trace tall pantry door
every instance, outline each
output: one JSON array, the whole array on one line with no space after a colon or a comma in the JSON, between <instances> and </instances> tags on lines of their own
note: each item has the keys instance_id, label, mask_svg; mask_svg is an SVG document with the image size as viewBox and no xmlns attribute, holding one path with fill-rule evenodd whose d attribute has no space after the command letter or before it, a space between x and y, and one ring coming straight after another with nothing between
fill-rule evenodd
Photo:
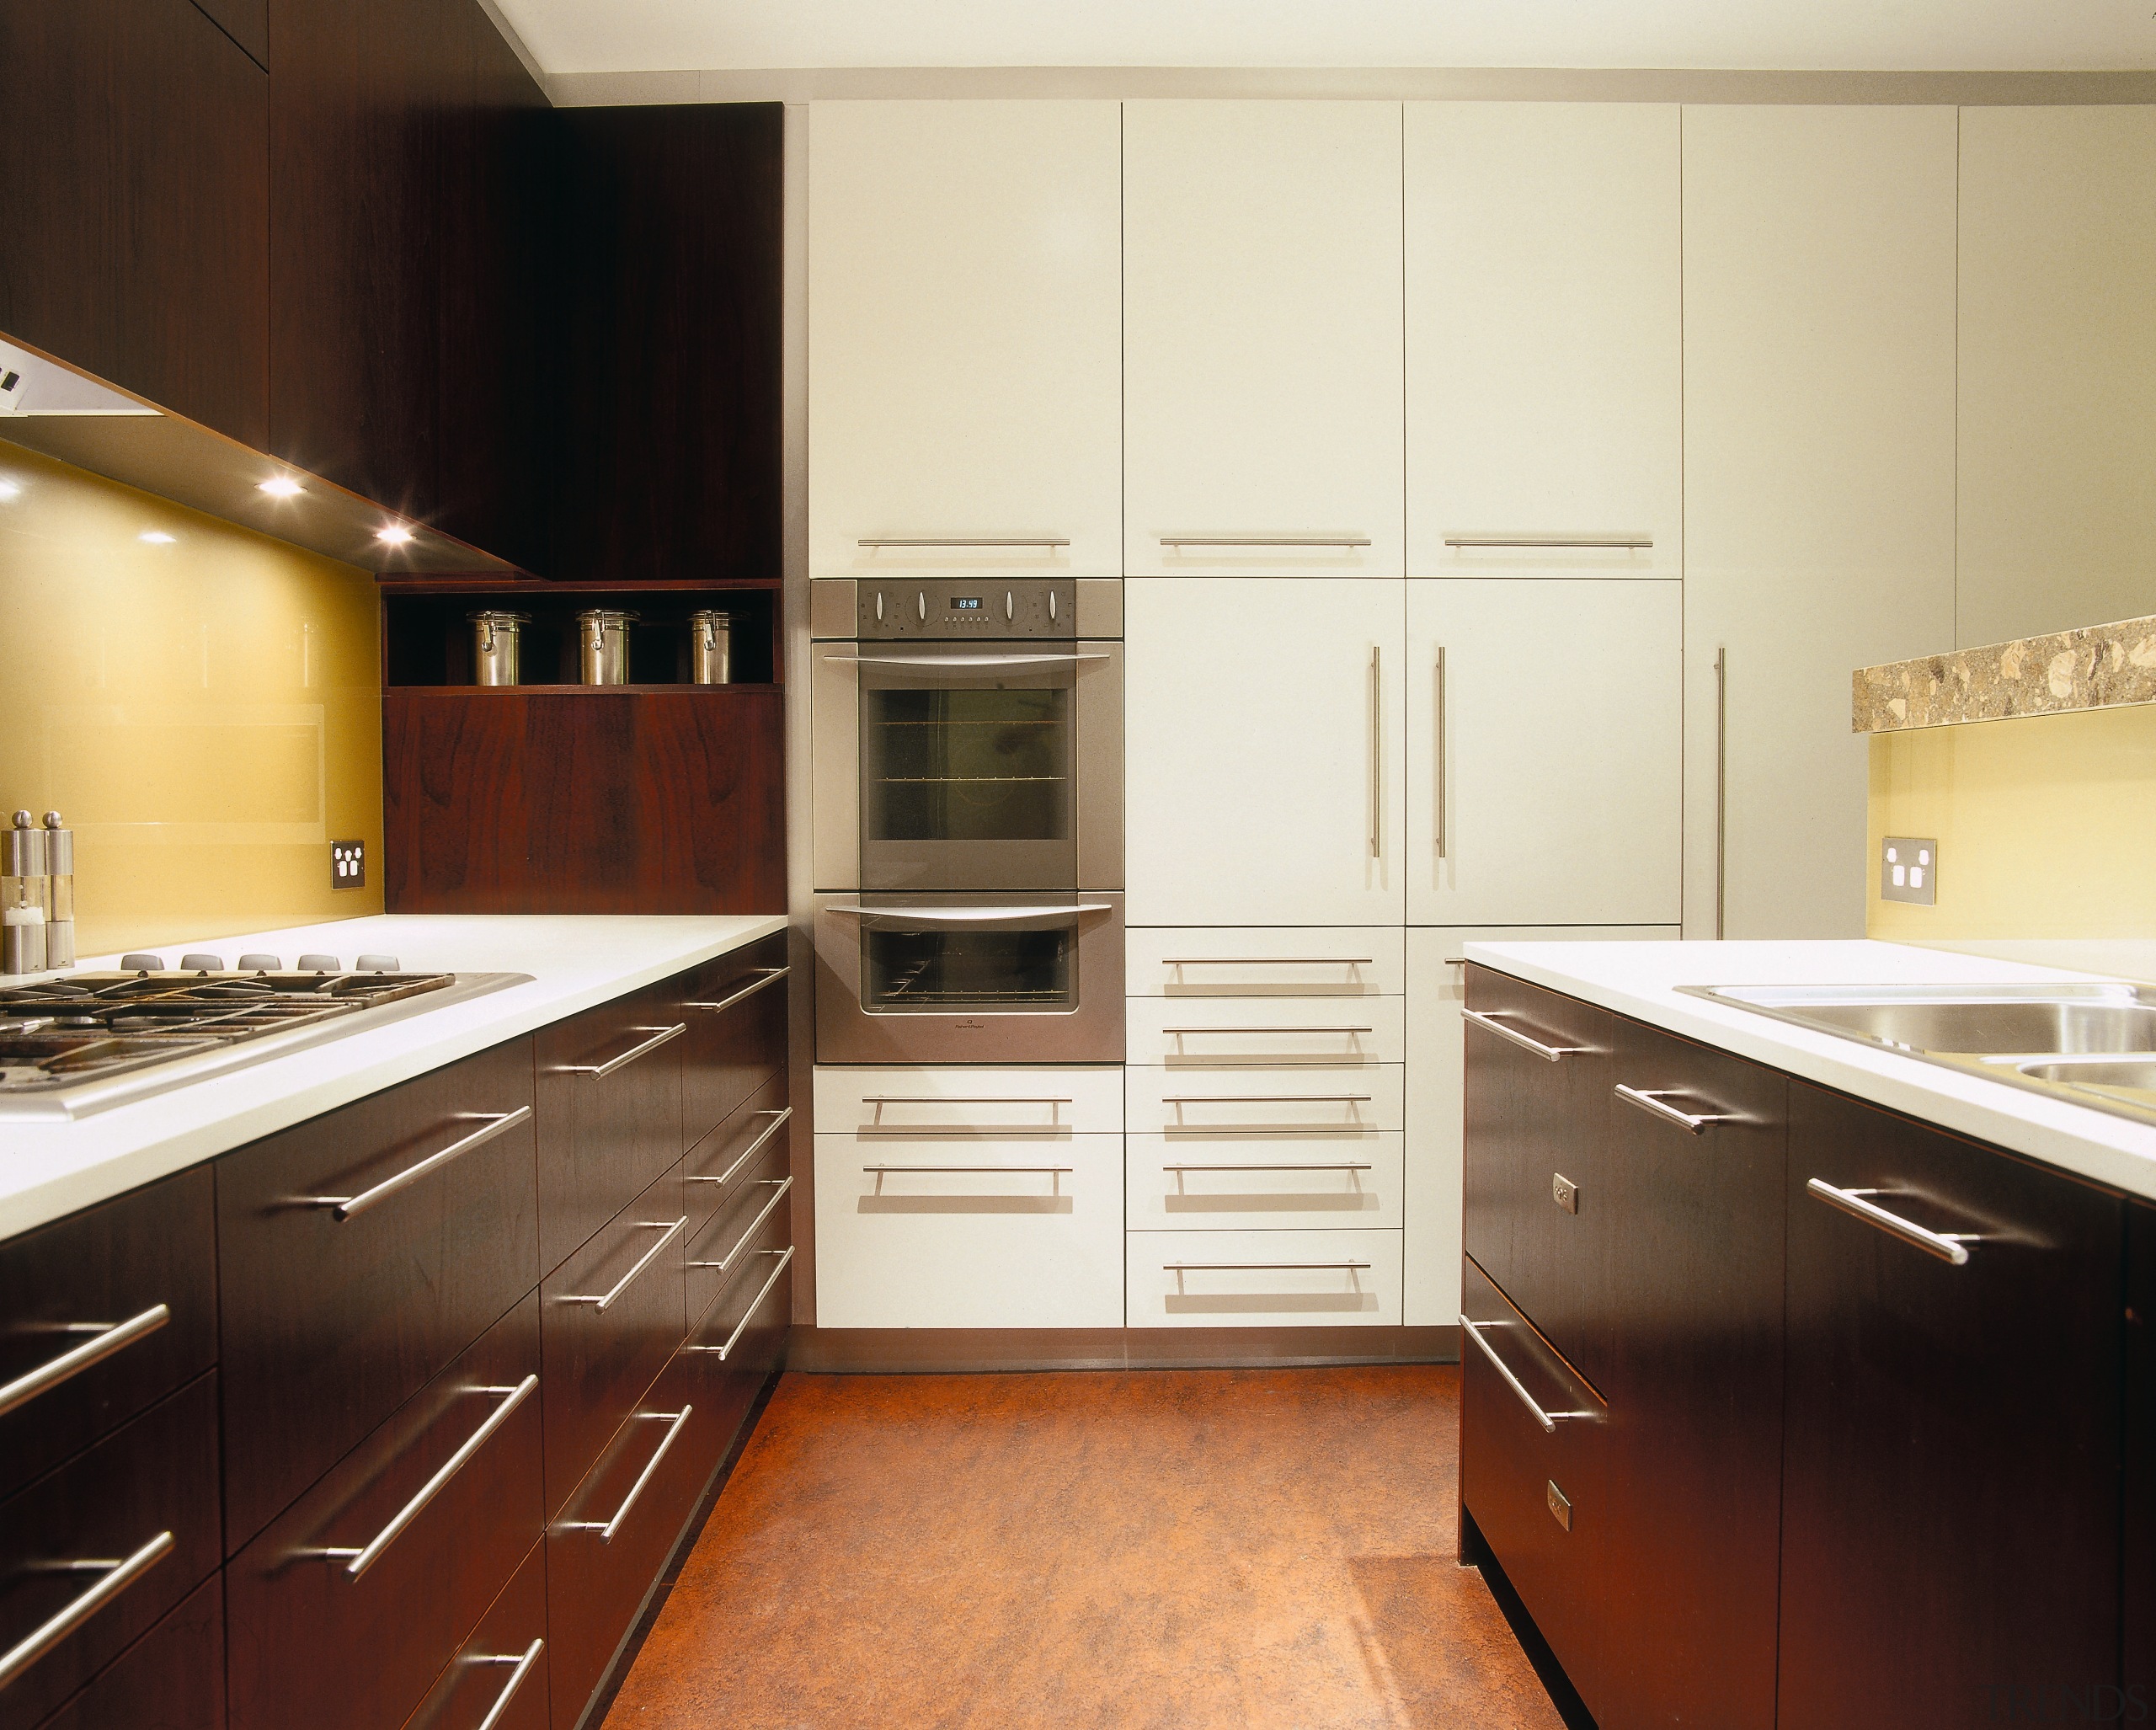
<instances>
[{"instance_id":1,"label":"tall pantry door","mask_svg":"<svg viewBox=\"0 0 2156 1730\"><path fill-rule=\"evenodd\" d=\"M1850 731L1854 669L1941 650L1953 643L1955 605L1956 115L1952 108L1713 106L1684 109L1684 340L1687 696L1685 929L1694 937L1716 932L1718 816L1726 846L1720 892L1729 937L1853 937L1864 934L1866 878L1866 741ZM1716 650L1726 652L1726 709L1717 706Z\"/></svg>"}]
</instances>

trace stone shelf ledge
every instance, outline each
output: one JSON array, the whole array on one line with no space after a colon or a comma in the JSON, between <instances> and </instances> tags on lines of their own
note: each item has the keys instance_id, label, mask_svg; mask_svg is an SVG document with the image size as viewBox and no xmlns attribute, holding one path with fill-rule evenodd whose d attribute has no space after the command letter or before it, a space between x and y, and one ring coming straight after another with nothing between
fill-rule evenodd
<instances>
[{"instance_id":1,"label":"stone shelf ledge","mask_svg":"<svg viewBox=\"0 0 2156 1730\"><path fill-rule=\"evenodd\" d=\"M2156 702L2156 615L1858 670L1853 675L1853 732L1878 733Z\"/></svg>"}]
</instances>

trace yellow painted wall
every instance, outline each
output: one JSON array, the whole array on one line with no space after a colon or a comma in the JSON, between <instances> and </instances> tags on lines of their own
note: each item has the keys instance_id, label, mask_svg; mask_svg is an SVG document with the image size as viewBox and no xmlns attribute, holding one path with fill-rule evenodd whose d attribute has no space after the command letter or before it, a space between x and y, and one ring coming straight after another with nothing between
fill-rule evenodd
<instances>
[{"instance_id":1,"label":"yellow painted wall","mask_svg":"<svg viewBox=\"0 0 2156 1730\"><path fill-rule=\"evenodd\" d=\"M81 956L382 911L382 745L376 591L367 574L0 442L0 811L58 809L77 832L77 950ZM367 841L368 887L332 890L328 841L350 836Z\"/></svg>"},{"instance_id":2,"label":"yellow painted wall","mask_svg":"<svg viewBox=\"0 0 2156 1730\"><path fill-rule=\"evenodd\" d=\"M1875 938L1915 942L1998 938L2156 937L2156 704L1876 734L1870 740L1867 932ZM1936 839L1940 845L1937 904L1930 908L1881 900L1876 869L1881 838L1888 834Z\"/></svg>"}]
</instances>

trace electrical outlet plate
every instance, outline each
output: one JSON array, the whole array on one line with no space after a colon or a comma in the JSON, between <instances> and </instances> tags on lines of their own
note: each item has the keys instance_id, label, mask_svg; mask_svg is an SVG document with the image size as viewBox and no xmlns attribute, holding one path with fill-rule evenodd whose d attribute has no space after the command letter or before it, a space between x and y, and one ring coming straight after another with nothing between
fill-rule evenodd
<instances>
[{"instance_id":1,"label":"electrical outlet plate","mask_svg":"<svg viewBox=\"0 0 2156 1730\"><path fill-rule=\"evenodd\" d=\"M365 841L360 838L331 841L333 889L361 889L366 884Z\"/></svg>"},{"instance_id":2,"label":"electrical outlet plate","mask_svg":"<svg viewBox=\"0 0 2156 1730\"><path fill-rule=\"evenodd\" d=\"M1552 1173L1552 1199L1561 1209L1569 1214L1577 1215L1578 1209L1578 1186L1561 1173Z\"/></svg>"},{"instance_id":3,"label":"electrical outlet plate","mask_svg":"<svg viewBox=\"0 0 2156 1730\"><path fill-rule=\"evenodd\" d=\"M1546 1504L1553 1518L1566 1532L1572 1530L1572 1505L1569 1499L1553 1481L1545 1481L1545 1496Z\"/></svg>"},{"instance_id":4,"label":"electrical outlet plate","mask_svg":"<svg viewBox=\"0 0 2156 1730\"><path fill-rule=\"evenodd\" d=\"M1880 886L1882 900L1927 905L1935 905L1939 853L1936 839L1887 836L1882 840Z\"/></svg>"}]
</instances>

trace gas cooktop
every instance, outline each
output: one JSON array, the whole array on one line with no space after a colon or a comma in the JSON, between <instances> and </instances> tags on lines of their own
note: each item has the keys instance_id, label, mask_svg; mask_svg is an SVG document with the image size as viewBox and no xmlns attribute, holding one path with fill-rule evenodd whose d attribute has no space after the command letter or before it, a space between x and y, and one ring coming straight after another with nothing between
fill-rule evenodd
<instances>
[{"instance_id":1,"label":"gas cooktop","mask_svg":"<svg viewBox=\"0 0 2156 1730\"><path fill-rule=\"evenodd\" d=\"M210 969L176 972L146 969L125 972L85 972L21 985L0 985L0 1116L71 1119L355 1032L531 980L527 974Z\"/></svg>"}]
</instances>

